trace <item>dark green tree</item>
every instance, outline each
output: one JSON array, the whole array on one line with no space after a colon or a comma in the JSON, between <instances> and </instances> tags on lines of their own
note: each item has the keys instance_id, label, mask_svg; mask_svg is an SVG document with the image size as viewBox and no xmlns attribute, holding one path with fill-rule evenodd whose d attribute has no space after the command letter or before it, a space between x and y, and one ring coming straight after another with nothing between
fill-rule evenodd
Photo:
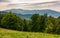
<instances>
[{"instance_id":1,"label":"dark green tree","mask_svg":"<svg viewBox=\"0 0 60 38\"><path fill-rule=\"evenodd\" d=\"M56 34L60 34L60 15L56 20Z\"/></svg>"},{"instance_id":2,"label":"dark green tree","mask_svg":"<svg viewBox=\"0 0 60 38\"><path fill-rule=\"evenodd\" d=\"M49 19L47 22L47 26L45 30L46 33L52 33L53 29L53 25Z\"/></svg>"},{"instance_id":3,"label":"dark green tree","mask_svg":"<svg viewBox=\"0 0 60 38\"><path fill-rule=\"evenodd\" d=\"M22 19L20 17L16 16L17 15L11 12L10 12L6 14L1 21L2 25L2 27L11 29L18 30L22 30Z\"/></svg>"},{"instance_id":4,"label":"dark green tree","mask_svg":"<svg viewBox=\"0 0 60 38\"><path fill-rule=\"evenodd\" d=\"M3 19L4 15L5 14L0 14L0 27L2 27L1 20Z\"/></svg>"},{"instance_id":5,"label":"dark green tree","mask_svg":"<svg viewBox=\"0 0 60 38\"><path fill-rule=\"evenodd\" d=\"M51 16L49 16L48 20L50 20L50 21L53 25L52 33L55 33L57 25L56 27L56 18L55 18Z\"/></svg>"},{"instance_id":6,"label":"dark green tree","mask_svg":"<svg viewBox=\"0 0 60 38\"><path fill-rule=\"evenodd\" d=\"M25 19L24 18L23 23L24 23L23 28L24 31L28 31L28 25L29 25L27 20Z\"/></svg>"},{"instance_id":7,"label":"dark green tree","mask_svg":"<svg viewBox=\"0 0 60 38\"><path fill-rule=\"evenodd\" d=\"M40 18L39 14L34 14L34 16L33 14L31 18L32 22L32 29L31 30L36 32L37 31L38 31L40 26L39 21L39 16Z\"/></svg>"},{"instance_id":8,"label":"dark green tree","mask_svg":"<svg viewBox=\"0 0 60 38\"><path fill-rule=\"evenodd\" d=\"M47 14L43 14L45 15L41 15L40 18L40 32L44 32L46 27L47 27L47 23L48 17L47 19Z\"/></svg>"}]
</instances>

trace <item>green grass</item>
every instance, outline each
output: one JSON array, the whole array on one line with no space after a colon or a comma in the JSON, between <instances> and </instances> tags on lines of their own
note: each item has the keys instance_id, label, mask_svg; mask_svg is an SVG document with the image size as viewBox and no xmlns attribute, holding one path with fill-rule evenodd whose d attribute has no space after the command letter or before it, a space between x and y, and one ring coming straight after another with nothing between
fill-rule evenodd
<instances>
[{"instance_id":1,"label":"green grass","mask_svg":"<svg viewBox=\"0 0 60 38\"><path fill-rule=\"evenodd\" d=\"M60 38L60 35L50 34L44 33L32 32L27 32L17 31L4 29L0 28L0 38Z\"/></svg>"}]
</instances>

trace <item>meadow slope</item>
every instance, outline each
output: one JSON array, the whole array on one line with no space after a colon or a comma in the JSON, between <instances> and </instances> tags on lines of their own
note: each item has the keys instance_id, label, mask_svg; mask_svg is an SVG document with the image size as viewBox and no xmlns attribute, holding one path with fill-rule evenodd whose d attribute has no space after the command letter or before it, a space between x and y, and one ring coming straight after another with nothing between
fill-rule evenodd
<instances>
[{"instance_id":1,"label":"meadow slope","mask_svg":"<svg viewBox=\"0 0 60 38\"><path fill-rule=\"evenodd\" d=\"M60 35L50 34L45 33L33 32L25 32L12 30L4 29L0 28L0 38L60 38Z\"/></svg>"}]
</instances>

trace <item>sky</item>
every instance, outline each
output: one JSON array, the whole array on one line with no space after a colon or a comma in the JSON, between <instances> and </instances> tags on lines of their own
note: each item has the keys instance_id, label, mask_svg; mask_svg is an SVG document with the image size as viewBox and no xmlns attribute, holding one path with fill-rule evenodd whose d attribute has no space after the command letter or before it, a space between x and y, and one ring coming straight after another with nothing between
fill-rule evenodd
<instances>
[{"instance_id":1,"label":"sky","mask_svg":"<svg viewBox=\"0 0 60 38\"><path fill-rule=\"evenodd\" d=\"M0 2L4 2L13 3L37 3L40 2L38 3L42 2L46 2L53 1L57 1L55 0L0 0Z\"/></svg>"},{"instance_id":2,"label":"sky","mask_svg":"<svg viewBox=\"0 0 60 38\"><path fill-rule=\"evenodd\" d=\"M60 11L59 7L60 9L60 0L0 0L0 12L2 10L15 9L21 9L28 10L26 9L31 10L35 10L48 9L52 9L58 11Z\"/></svg>"}]
</instances>

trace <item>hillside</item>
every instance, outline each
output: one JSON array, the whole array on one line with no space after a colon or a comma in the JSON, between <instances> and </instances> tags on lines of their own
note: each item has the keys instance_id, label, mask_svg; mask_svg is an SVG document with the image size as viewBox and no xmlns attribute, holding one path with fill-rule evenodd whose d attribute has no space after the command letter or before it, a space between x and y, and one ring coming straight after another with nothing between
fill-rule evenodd
<instances>
[{"instance_id":1,"label":"hillside","mask_svg":"<svg viewBox=\"0 0 60 38\"><path fill-rule=\"evenodd\" d=\"M0 13L5 14L7 12L11 11L21 17L25 19L30 19L30 17L34 14L38 14L42 15L46 13L50 16L56 17L60 16L60 12L53 10L49 9L37 10L29 10L17 9L10 9L12 10L8 10L0 11Z\"/></svg>"},{"instance_id":2,"label":"hillside","mask_svg":"<svg viewBox=\"0 0 60 38\"><path fill-rule=\"evenodd\" d=\"M43 33L35 32L24 32L20 31L22 32L18 31L17 31L5 29L0 28L0 38L60 38L60 35L56 35Z\"/></svg>"}]
</instances>

